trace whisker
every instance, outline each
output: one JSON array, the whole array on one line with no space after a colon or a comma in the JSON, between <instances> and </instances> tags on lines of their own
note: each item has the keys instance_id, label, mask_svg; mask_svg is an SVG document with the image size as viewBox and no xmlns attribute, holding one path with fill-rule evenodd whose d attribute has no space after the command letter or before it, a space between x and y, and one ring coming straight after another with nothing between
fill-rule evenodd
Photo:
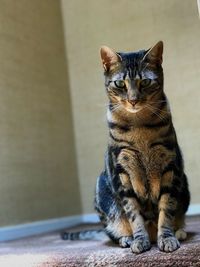
<instances>
[{"instance_id":1,"label":"whisker","mask_svg":"<svg viewBox=\"0 0 200 267\"><path fill-rule=\"evenodd\" d=\"M151 107L148 108L151 110L156 116L157 114L157 118L158 117L162 120L166 120L166 118L156 110Z\"/></svg>"},{"instance_id":2,"label":"whisker","mask_svg":"<svg viewBox=\"0 0 200 267\"><path fill-rule=\"evenodd\" d=\"M164 110L157 107L153 105L153 106L148 103L147 104L153 108L153 109L162 113L163 114L170 114L169 110ZM149 102L152 103L154 102ZM155 103L157 103L156 101Z\"/></svg>"},{"instance_id":3,"label":"whisker","mask_svg":"<svg viewBox=\"0 0 200 267\"><path fill-rule=\"evenodd\" d=\"M162 120L166 120L166 118L156 111L154 107L148 104L146 104L146 107L154 114Z\"/></svg>"},{"instance_id":4,"label":"whisker","mask_svg":"<svg viewBox=\"0 0 200 267\"><path fill-rule=\"evenodd\" d=\"M157 101L150 101L149 103L153 104L166 103L168 102L165 100L159 100Z\"/></svg>"},{"instance_id":5,"label":"whisker","mask_svg":"<svg viewBox=\"0 0 200 267\"><path fill-rule=\"evenodd\" d=\"M112 111L110 112L113 112L117 110L120 106L120 104L118 103L114 104L113 104L110 110Z\"/></svg>"},{"instance_id":6,"label":"whisker","mask_svg":"<svg viewBox=\"0 0 200 267\"><path fill-rule=\"evenodd\" d=\"M167 115L168 114L169 116L170 112L167 110L162 110L158 108L154 107L153 109L158 112L160 112L161 115Z\"/></svg>"}]
</instances>

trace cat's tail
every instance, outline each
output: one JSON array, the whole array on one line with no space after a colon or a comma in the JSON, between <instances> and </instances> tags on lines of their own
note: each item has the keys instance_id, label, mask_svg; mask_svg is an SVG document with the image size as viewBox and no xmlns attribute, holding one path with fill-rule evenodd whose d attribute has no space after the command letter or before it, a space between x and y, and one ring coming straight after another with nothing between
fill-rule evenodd
<instances>
[{"instance_id":1,"label":"cat's tail","mask_svg":"<svg viewBox=\"0 0 200 267\"><path fill-rule=\"evenodd\" d=\"M63 232L61 235L62 239L65 240L103 240L107 239L107 236L104 230L102 229L98 229L100 230L86 230L75 232Z\"/></svg>"}]
</instances>

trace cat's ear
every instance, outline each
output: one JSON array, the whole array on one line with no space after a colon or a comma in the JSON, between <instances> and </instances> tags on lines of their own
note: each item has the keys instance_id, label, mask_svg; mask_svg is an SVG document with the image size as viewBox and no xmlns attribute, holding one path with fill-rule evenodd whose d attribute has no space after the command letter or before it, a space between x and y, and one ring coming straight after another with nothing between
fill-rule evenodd
<instances>
[{"instance_id":1,"label":"cat's ear","mask_svg":"<svg viewBox=\"0 0 200 267\"><path fill-rule=\"evenodd\" d=\"M163 47L163 43L164 42L160 41L153 46L153 47L148 50L144 57L144 59L146 59L151 62L155 63L162 64Z\"/></svg>"},{"instance_id":2,"label":"cat's ear","mask_svg":"<svg viewBox=\"0 0 200 267\"><path fill-rule=\"evenodd\" d=\"M105 70L105 71L109 71L112 65L117 64L115 63L121 62L122 59L121 56L108 47L106 46L102 46L100 50L100 53L103 66Z\"/></svg>"}]
</instances>

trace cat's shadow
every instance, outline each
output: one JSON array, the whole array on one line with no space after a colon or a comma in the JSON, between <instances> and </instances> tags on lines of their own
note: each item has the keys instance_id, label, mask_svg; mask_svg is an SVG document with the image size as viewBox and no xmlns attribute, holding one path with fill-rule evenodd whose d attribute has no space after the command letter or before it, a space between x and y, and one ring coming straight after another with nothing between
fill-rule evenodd
<instances>
[{"instance_id":1,"label":"cat's shadow","mask_svg":"<svg viewBox=\"0 0 200 267\"><path fill-rule=\"evenodd\" d=\"M119 244L117 244L110 240L106 241L105 240L104 244L109 247L119 247Z\"/></svg>"},{"instance_id":2,"label":"cat's shadow","mask_svg":"<svg viewBox=\"0 0 200 267\"><path fill-rule=\"evenodd\" d=\"M197 233L193 232L187 232L187 236L186 240L183 241L183 242L192 240Z\"/></svg>"}]
</instances>

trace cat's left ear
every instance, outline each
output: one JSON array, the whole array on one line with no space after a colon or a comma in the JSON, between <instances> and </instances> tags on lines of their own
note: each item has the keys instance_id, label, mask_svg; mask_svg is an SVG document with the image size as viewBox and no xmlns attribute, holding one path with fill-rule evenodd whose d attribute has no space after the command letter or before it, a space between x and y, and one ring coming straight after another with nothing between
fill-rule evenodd
<instances>
[{"instance_id":1,"label":"cat's left ear","mask_svg":"<svg viewBox=\"0 0 200 267\"><path fill-rule=\"evenodd\" d=\"M113 65L114 65L122 60L120 55L118 54L110 48L106 46L102 46L100 50L100 53L103 66L105 70L105 71L109 71Z\"/></svg>"},{"instance_id":2,"label":"cat's left ear","mask_svg":"<svg viewBox=\"0 0 200 267\"><path fill-rule=\"evenodd\" d=\"M158 43L148 50L144 57L144 59L146 59L153 63L157 63L161 65L163 60L162 56L163 54L163 43L164 42L160 41Z\"/></svg>"}]
</instances>

